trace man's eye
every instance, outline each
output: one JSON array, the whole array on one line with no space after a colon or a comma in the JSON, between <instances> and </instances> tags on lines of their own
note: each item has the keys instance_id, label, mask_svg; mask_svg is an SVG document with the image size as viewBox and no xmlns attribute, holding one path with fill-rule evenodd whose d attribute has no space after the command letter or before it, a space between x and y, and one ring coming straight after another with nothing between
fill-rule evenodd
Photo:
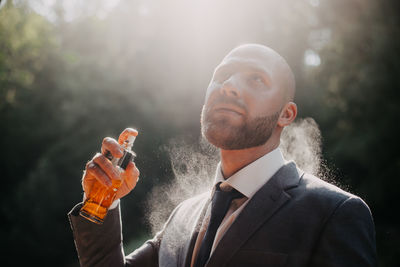
<instances>
[{"instance_id":1,"label":"man's eye","mask_svg":"<svg viewBox=\"0 0 400 267\"><path fill-rule=\"evenodd\" d=\"M251 78L251 81L258 83L264 83L264 82L263 78L259 75L255 74L257 75L251 75L250 80Z\"/></svg>"}]
</instances>

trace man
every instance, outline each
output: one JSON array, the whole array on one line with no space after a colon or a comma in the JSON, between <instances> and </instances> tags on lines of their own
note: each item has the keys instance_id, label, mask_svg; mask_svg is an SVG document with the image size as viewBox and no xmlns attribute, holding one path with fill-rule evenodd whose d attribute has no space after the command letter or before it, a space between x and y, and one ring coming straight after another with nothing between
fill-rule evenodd
<instances>
[{"instance_id":1,"label":"man","mask_svg":"<svg viewBox=\"0 0 400 267\"><path fill-rule=\"evenodd\" d=\"M103 225L96 225L78 216L80 204L71 211L70 218L81 265L86 266L232 266L376 266L376 255L374 225L369 208L361 199L298 169L294 162L285 162L278 147L282 130L294 120L297 114L297 108L294 102L295 84L293 73L284 59L269 47L253 44L238 46L227 55L216 69L207 91L201 118L203 136L220 150L220 162L217 169L214 187L207 193L188 199L176 207L162 230L151 240L127 256L123 253L119 207L111 208ZM108 186L118 175L114 167L102 154L98 154L88 163L83 180L84 192L89 193L91 183L101 183ZM134 188L139 173L134 164L130 162L124 175L124 183L117 193L117 198L121 198ZM120 147L117 141L107 137L102 144L102 152L108 150L116 157L121 157ZM222 202L226 204L223 208L219 208ZM118 200L112 206L120 205Z\"/></svg>"}]
</instances>

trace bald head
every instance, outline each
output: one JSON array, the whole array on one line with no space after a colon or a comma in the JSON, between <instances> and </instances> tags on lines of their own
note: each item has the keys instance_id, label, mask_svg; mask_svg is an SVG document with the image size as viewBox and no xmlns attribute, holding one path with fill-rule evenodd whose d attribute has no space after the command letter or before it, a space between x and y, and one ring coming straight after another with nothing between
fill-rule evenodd
<instances>
[{"instance_id":1,"label":"bald head","mask_svg":"<svg viewBox=\"0 0 400 267\"><path fill-rule=\"evenodd\" d=\"M284 93L286 101L293 101L295 94L295 80L294 75L290 67L284 58L275 51L269 47L258 44L245 44L239 46L235 48L225 57L223 61L238 58L245 59L249 61L256 61L264 67L273 76L279 87Z\"/></svg>"}]
</instances>

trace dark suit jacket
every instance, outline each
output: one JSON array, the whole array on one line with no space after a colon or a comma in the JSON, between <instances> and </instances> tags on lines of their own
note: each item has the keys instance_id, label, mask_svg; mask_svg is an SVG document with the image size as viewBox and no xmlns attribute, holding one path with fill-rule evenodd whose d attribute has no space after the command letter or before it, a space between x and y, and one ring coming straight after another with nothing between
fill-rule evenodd
<instances>
[{"instance_id":1,"label":"dark suit jacket","mask_svg":"<svg viewBox=\"0 0 400 267\"><path fill-rule=\"evenodd\" d=\"M376 266L375 232L371 213L367 205L358 197L346 192L311 175L302 172L291 162L281 168L252 198L225 234L207 263L207 267L239 266ZM119 208L110 211L104 224L100 226L89 222L77 215L80 205L76 206L69 215L80 260L82 266L189 266L194 245L200 224L209 201L210 192L187 200L176 207L160 232L151 240L147 241L144 245L125 257L122 246L121 226Z\"/></svg>"}]
</instances>

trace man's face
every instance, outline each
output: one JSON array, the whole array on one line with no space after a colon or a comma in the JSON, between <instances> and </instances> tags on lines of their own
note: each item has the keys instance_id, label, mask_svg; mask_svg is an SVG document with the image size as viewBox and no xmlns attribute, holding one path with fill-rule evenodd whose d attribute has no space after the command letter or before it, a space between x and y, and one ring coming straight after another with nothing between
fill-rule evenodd
<instances>
[{"instance_id":1,"label":"man's face","mask_svg":"<svg viewBox=\"0 0 400 267\"><path fill-rule=\"evenodd\" d=\"M262 145L269 139L275 128L283 106L285 102L284 92L280 85L279 74L277 68L277 58L262 51L255 49L239 49L230 53L215 70L214 74L207 90L206 97L201 116L202 132L203 136L212 144L222 149L230 150L243 149Z\"/></svg>"}]
</instances>

